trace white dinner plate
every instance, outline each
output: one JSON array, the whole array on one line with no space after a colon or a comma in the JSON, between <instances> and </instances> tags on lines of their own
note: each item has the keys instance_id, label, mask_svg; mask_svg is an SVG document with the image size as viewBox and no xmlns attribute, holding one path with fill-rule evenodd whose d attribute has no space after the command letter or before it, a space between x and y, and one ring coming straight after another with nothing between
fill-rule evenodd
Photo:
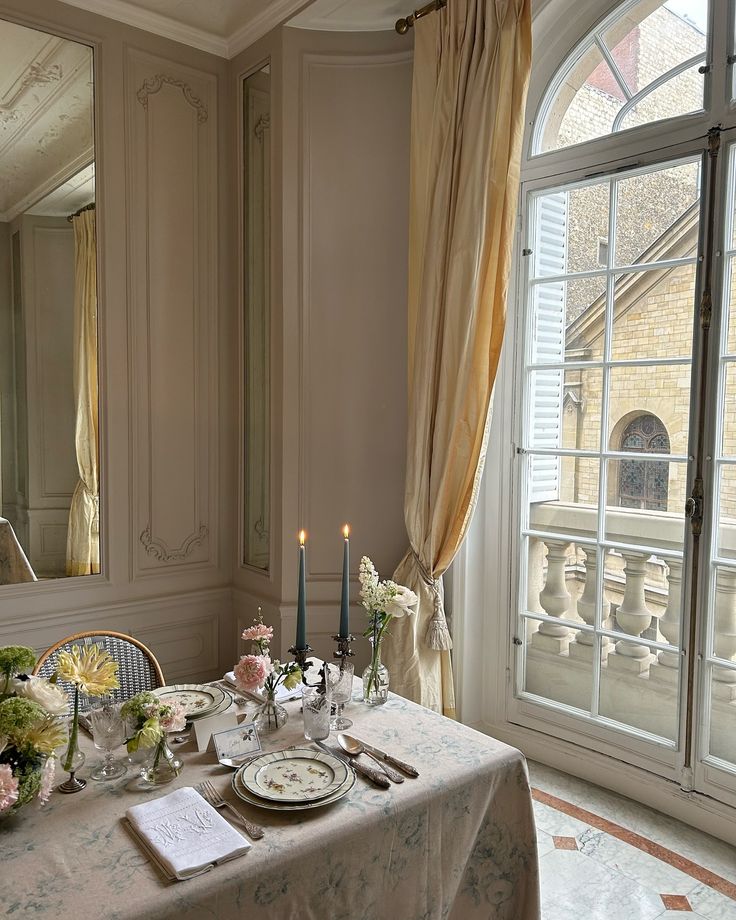
<instances>
[{"instance_id":1,"label":"white dinner plate","mask_svg":"<svg viewBox=\"0 0 736 920\"><path fill-rule=\"evenodd\" d=\"M294 749L263 753L246 764L241 774L241 784L253 795L270 801L295 803L315 801L330 795L337 791L345 784L349 770L345 763L330 754L306 748Z\"/></svg>"},{"instance_id":2,"label":"white dinner plate","mask_svg":"<svg viewBox=\"0 0 736 920\"><path fill-rule=\"evenodd\" d=\"M269 810L285 812L299 811L323 807L338 801L349 793L356 781L356 775L352 769L348 770L348 775L345 785L330 795L314 801L293 803L269 801L252 794L243 786L240 777L245 767L241 766L239 770L232 775L231 784L234 792L242 801L255 806Z\"/></svg>"},{"instance_id":3,"label":"white dinner plate","mask_svg":"<svg viewBox=\"0 0 736 920\"><path fill-rule=\"evenodd\" d=\"M229 696L223 689L217 686L197 684L183 684L156 688L151 692L163 702L177 702L183 707L186 718L189 721L212 715L228 700Z\"/></svg>"}]
</instances>

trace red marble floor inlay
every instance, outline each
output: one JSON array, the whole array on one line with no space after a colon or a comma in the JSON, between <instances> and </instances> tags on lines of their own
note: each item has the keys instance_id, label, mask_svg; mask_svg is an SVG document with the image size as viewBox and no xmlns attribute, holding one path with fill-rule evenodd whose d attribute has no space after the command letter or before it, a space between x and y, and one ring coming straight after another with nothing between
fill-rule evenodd
<instances>
[{"instance_id":1,"label":"red marble floor inlay","mask_svg":"<svg viewBox=\"0 0 736 920\"><path fill-rule=\"evenodd\" d=\"M724 878L669 849L653 841L596 814L536 788L531 788L533 799L600 830L672 866L723 895L736 901L736 884Z\"/></svg>"},{"instance_id":2,"label":"red marble floor inlay","mask_svg":"<svg viewBox=\"0 0 736 920\"><path fill-rule=\"evenodd\" d=\"M576 840L574 837L558 836L553 836L552 838L555 848L566 850L578 850L578 845Z\"/></svg>"},{"instance_id":3,"label":"red marble floor inlay","mask_svg":"<svg viewBox=\"0 0 736 920\"><path fill-rule=\"evenodd\" d=\"M672 911L683 911L692 912L692 908L686 896L667 894L661 894L660 896L666 909Z\"/></svg>"}]
</instances>

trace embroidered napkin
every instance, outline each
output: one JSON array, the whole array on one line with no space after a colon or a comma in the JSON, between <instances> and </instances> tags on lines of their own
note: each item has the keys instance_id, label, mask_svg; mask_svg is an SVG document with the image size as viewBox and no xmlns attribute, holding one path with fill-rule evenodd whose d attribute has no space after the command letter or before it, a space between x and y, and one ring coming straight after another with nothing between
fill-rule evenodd
<instances>
[{"instance_id":1,"label":"embroidered napkin","mask_svg":"<svg viewBox=\"0 0 736 920\"><path fill-rule=\"evenodd\" d=\"M300 683L295 689L289 690L282 683L277 686L275 700L280 703L301 697L302 693L302 686ZM230 671L224 675L223 680L235 687L237 687L234 672ZM254 691L248 694L256 699L265 700L265 696L260 691Z\"/></svg>"},{"instance_id":2,"label":"embroidered napkin","mask_svg":"<svg viewBox=\"0 0 736 920\"><path fill-rule=\"evenodd\" d=\"M169 875L183 880L205 872L214 865L244 855L251 844L191 787L184 787L157 799L130 807L125 814L134 831Z\"/></svg>"}]
</instances>

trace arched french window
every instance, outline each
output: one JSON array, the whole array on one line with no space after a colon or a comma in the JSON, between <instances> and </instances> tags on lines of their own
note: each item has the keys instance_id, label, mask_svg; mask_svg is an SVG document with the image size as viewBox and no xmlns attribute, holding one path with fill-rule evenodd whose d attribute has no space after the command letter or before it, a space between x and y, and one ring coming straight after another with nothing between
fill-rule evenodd
<instances>
[{"instance_id":1,"label":"arched french window","mask_svg":"<svg viewBox=\"0 0 736 920\"><path fill-rule=\"evenodd\" d=\"M564 54L553 61L555 43L536 40L545 75L533 70L521 194L513 359L519 409L514 420L514 490L511 502L518 526L511 592L514 600L514 674L507 706L510 722L569 738L662 773L674 781L695 776L701 790L718 796L717 782L736 800L736 711L720 707L724 684L736 689L736 659L733 605L736 565L736 103L734 91L734 2L699 0L632 0L614 5L594 2L574 7L591 25L584 34L574 35L573 4L551 1L545 21L571 35Z\"/></svg>"}]
</instances>

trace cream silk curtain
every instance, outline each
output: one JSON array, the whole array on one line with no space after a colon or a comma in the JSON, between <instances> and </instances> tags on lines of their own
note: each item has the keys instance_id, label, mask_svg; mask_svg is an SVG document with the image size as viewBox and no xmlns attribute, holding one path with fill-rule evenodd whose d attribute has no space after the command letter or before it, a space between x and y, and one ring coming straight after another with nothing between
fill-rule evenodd
<instances>
[{"instance_id":1,"label":"cream silk curtain","mask_svg":"<svg viewBox=\"0 0 736 920\"><path fill-rule=\"evenodd\" d=\"M446 8L416 21L412 110L409 280L409 416L405 516L410 548L393 577L419 594L418 615L394 621L385 650L392 690L449 716L455 715L450 638L445 618L442 578L463 540L476 499L484 458L490 399L504 333L506 300L517 200L525 102L531 59L531 0L449 0Z\"/></svg>"},{"instance_id":2,"label":"cream silk curtain","mask_svg":"<svg viewBox=\"0 0 736 920\"><path fill-rule=\"evenodd\" d=\"M78 468L80 478L72 498L68 530L66 571L69 576L100 573L99 536L99 484L98 417L97 296L96 226L94 208L75 215L72 221L75 241L74 366L74 392L76 421L75 442Z\"/></svg>"}]
</instances>

